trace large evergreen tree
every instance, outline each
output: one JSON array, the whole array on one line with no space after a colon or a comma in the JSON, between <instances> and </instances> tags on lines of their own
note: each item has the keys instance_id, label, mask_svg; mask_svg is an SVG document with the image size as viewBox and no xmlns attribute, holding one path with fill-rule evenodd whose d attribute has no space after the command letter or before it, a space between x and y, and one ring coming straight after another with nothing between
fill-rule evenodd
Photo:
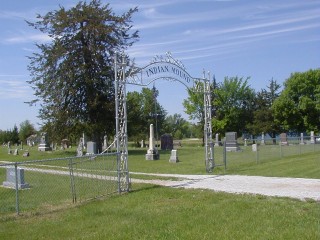
<instances>
[{"instance_id":1,"label":"large evergreen tree","mask_svg":"<svg viewBox=\"0 0 320 240\"><path fill-rule=\"evenodd\" d=\"M69 137L72 132L77 139L83 131L94 141L99 141L104 133L111 133L114 129L114 86L113 59L114 54L125 50L138 40L138 32L131 30L131 18L138 8L132 9L120 16L115 15L109 5L102 5L99 0L93 0L89 3L81 2L68 10L61 6L58 10L49 12L43 16L38 14L38 21L33 23L27 22L32 27L51 37L52 41L46 44L36 44L39 51L30 56L29 69L33 78L29 82L35 91L36 99L31 104L39 101L41 105L39 116L44 121L44 129L58 140L65 137Z\"/></svg>"}]
</instances>

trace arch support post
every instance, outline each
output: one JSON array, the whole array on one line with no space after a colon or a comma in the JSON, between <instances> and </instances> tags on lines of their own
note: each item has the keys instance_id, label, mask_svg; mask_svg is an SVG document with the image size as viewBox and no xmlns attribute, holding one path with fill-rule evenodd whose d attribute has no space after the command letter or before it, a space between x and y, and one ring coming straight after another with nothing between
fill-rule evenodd
<instances>
[{"instance_id":1,"label":"arch support post","mask_svg":"<svg viewBox=\"0 0 320 240\"><path fill-rule=\"evenodd\" d=\"M129 174L128 167L128 146L127 123L126 98L126 68L127 64L125 56L121 54L121 59L117 59L118 55L115 55L114 61L115 83L115 108L116 114L116 137L117 159L117 167L118 189L119 193L125 192L129 192L130 188Z\"/></svg>"},{"instance_id":2,"label":"arch support post","mask_svg":"<svg viewBox=\"0 0 320 240\"><path fill-rule=\"evenodd\" d=\"M204 85L203 83L204 89L204 120L205 124L204 125L205 155L205 159L206 171L210 174L213 170L215 165L214 162L214 154L212 136L212 119L211 108L212 110L211 102L211 98L210 79L210 75L208 80L204 76Z\"/></svg>"}]
</instances>

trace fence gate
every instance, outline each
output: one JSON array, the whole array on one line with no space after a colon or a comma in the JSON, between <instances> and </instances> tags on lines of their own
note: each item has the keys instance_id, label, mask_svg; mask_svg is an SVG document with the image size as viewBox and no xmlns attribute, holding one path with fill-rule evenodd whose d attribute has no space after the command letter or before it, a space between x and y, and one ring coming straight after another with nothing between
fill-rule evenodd
<instances>
[{"instance_id":1,"label":"fence gate","mask_svg":"<svg viewBox=\"0 0 320 240\"><path fill-rule=\"evenodd\" d=\"M152 60L150 64L142 68L134 67L129 67L128 57L123 54L119 56L115 55L114 62L115 83L116 133L117 159L118 182L119 192L129 192L128 150L127 120L126 103L126 84L130 84L142 86L146 86L159 79L164 79L172 81L177 81L185 85L188 89L203 93L204 97L204 129L205 151L205 164L207 172L212 172L215 166L214 161L214 157L212 136L211 115L211 101L210 80L210 76L206 77L205 72L203 78L193 78L187 73L185 67L180 61L173 58L170 53L166 53L166 56L157 56Z\"/></svg>"}]
</instances>

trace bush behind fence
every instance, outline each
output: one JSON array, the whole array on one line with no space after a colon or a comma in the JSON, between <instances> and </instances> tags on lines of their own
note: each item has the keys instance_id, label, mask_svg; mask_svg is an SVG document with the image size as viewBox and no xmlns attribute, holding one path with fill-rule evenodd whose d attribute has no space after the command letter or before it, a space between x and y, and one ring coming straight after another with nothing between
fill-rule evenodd
<instances>
[{"instance_id":1,"label":"bush behind fence","mask_svg":"<svg viewBox=\"0 0 320 240\"><path fill-rule=\"evenodd\" d=\"M62 158L10 163L0 165L0 184L6 183L9 177L14 182L11 186L5 187L0 187L0 214L17 212L47 211L59 207L77 202L82 202L94 198L118 192L117 173L117 153L109 153L107 154L91 155L87 156ZM25 185L20 186L21 180ZM19 185L15 186L16 182Z\"/></svg>"}]
</instances>

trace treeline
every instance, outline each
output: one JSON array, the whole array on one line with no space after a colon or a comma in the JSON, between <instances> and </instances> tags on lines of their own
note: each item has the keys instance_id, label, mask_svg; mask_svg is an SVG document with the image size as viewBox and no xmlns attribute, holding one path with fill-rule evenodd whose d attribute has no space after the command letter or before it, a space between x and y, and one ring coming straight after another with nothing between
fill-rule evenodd
<instances>
[{"instance_id":1,"label":"treeline","mask_svg":"<svg viewBox=\"0 0 320 240\"><path fill-rule=\"evenodd\" d=\"M12 129L6 130L0 130L0 143L3 144L7 144L9 141L10 143L11 144L20 144L21 142L25 144L27 139L30 135L36 134L37 132L34 127L30 122L29 120L26 120L20 124L20 130L15 124L14 127Z\"/></svg>"}]
</instances>

